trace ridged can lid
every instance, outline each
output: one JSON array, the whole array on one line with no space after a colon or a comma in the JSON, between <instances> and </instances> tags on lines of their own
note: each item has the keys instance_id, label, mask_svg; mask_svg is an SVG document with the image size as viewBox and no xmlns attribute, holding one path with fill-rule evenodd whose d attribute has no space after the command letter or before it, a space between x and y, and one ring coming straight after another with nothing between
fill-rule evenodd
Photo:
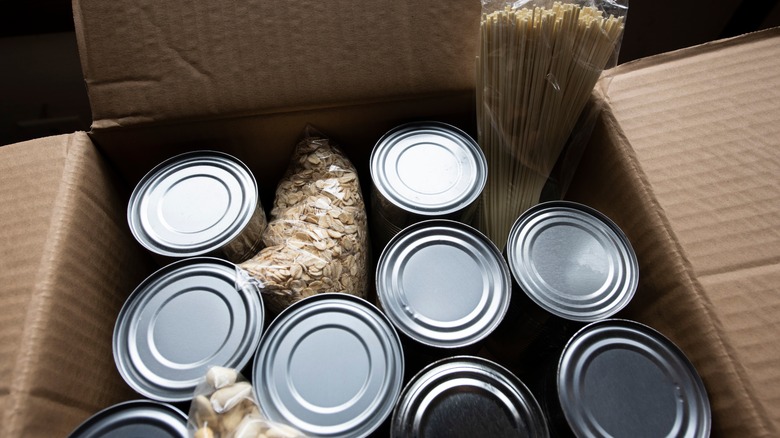
<instances>
[{"instance_id":1,"label":"ridged can lid","mask_svg":"<svg viewBox=\"0 0 780 438\"><path fill-rule=\"evenodd\" d=\"M217 252L240 234L249 223L259 204L257 184L253 174L241 161L227 154L214 151L198 151L179 155L162 162L150 171L139 181L130 197L127 214L129 226L137 241L150 251L163 256L181 258L205 255Z\"/></svg>"},{"instance_id":2,"label":"ridged can lid","mask_svg":"<svg viewBox=\"0 0 780 438\"><path fill-rule=\"evenodd\" d=\"M363 299L350 295L338 293L325 293L304 299L284 310L273 322L264 336L255 358L253 373L254 390L260 409L270 420L288 424L310 437L355 437L366 436L379 427L391 412L401 390L404 371L404 357L399 337L390 323L378 309Z\"/></svg>"},{"instance_id":3,"label":"ridged can lid","mask_svg":"<svg viewBox=\"0 0 780 438\"><path fill-rule=\"evenodd\" d=\"M471 345L485 338L500 324L509 306L511 295L511 277L503 256L490 240L474 228L452 220L434 219L420 222L406 228L392 239L379 257L376 272L376 290L382 309L397 328L411 338L425 345L443 348L456 348Z\"/></svg>"},{"instance_id":4,"label":"ridged can lid","mask_svg":"<svg viewBox=\"0 0 780 438\"><path fill-rule=\"evenodd\" d=\"M391 428L391 437L437 437L460 436L489 437L549 437L549 432L546 421L534 396L523 383L507 370L497 364L482 358L467 356L455 356L431 364L416 375L405 387L393 413Z\"/></svg>"},{"instance_id":5,"label":"ridged can lid","mask_svg":"<svg viewBox=\"0 0 780 438\"><path fill-rule=\"evenodd\" d=\"M479 198L487 180L487 163L483 152L470 136L456 127L441 122L419 122L401 125L386 133L377 143L372 151L370 159L370 171L374 187L394 205L407 212L430 217L444 216L467 208Z\"/></svg>"},{"instance_id":6,"label":"ridged can lid","mask_svg":"<svg viewBox=\"0 0 780 438\"><path fill-rule=\"evenodd\" d=\"M711 412L706 390L699 375L682 351L669 340L653 329L635 322L623 320L606 320L590 324L575 334L565 348L559 362L557 378L558 398L570 427L577 436L621 436L644 437L670 436L683 437L708 437L711 429Z\"/></svg>"},{"instance_id":7,"label":"ridged can lid","mask_svg":"<svg viewBox=\"0 0 780 438\"><path fill-rule=\"evenodd\" d=\"M264 322L264 308L259 291L234 264L217 258L198 257L179 261L157 271L142 282L128 298L118 316L113 335L113 352L116 365L124 380L137 392L153 400L168 402L178 402L190 400L197 385L211 366L221 366L240 370L251 360L260 341Z\"/></svg>"},{"instance_id":8,"label":"ridged can lid","mask_svg":"<svg viewBox=\"0 0 780 438\"><path fill-rule=\"evenodd\" d=\"M552 201L539 204L523 213L516 221L511 229L505 250L511 272L516 282L532 301L550 313L565 319L582 322L590 322L610 317L627 305L633 297L638 284L639 272L637 259L629 240L616 224L600 212L584 205L566 201Z\"/></svg>"},{"instance_id":9,"label":"ridged can lid","mask_svg":"<svg viewBox=\"0 0 780 438\"><path fill-rule=\"evenodd\" d=\"M184 438L188 437L187 426L187 416L178 409L168 404L145 400L134 400L113 405L95 414L85 421L70 434L68 438L136 438L140 437L149 438Z\"/></svg>"}]
</instances>

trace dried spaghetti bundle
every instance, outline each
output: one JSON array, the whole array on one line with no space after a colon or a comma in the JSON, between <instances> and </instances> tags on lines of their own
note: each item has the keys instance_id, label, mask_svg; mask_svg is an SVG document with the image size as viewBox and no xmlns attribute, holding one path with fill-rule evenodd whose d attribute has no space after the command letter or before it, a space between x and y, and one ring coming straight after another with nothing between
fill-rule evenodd
<instances>
[{"instance_id":1,"label":"dried spaghetti bundle","mask_svg":"<svg viewBox=\"0 0 780 438\"><path fill-rule=\"evenodd\" d=\"M511 225L522 212L538 202L545 183L607 63L617 51L624 25L624 16L606 15L595 7L555 2L552 6L514 9L509 7L481 16L481 45L477 62L477 108L479 143L486 155L489 170L479 221L479 228L503 249Z\"/></svg>"}]
</instances>

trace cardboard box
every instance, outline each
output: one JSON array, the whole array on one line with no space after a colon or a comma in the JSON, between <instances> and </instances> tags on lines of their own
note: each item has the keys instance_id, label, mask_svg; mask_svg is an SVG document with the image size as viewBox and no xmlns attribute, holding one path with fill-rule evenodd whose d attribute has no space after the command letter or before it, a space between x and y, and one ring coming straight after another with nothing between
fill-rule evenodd
<instances>
[{"instance_id":1,"label":"cardboard box","mask_svg":"<svg viewBox=\"0 0 780 438\"><path fill-rule=\"evenodd\" d=\"M441 6L410 1L354 3L350 1L223 4L199 0L187 3L78 0L73 4L80 52L94 119L91 132L51 137L0 148L0 196L3 250L0 254L0 299L6 311L0 322L1 347L0 378L4 436L64 436L95 411L119 401L138 397L123 383L112 361L111 334L120 305L136 285L155 268L150 257L133 241L125 221L129 189L154 164L184 150L212 148L232 153L247 163L258 177L267 207L298 135L309 122L339 142L363 175L364 190L370 184L366 161L376 140L389 128L410 120L441 120L474 133L474 60L480 3L460 0ZM607 102L568 196L607 213L625 230L639 254L641 283L634 303L619 316L637 319L658 329L682 348L702 374L711 398L715 434L777 436L780 390L776 368L780 299L776 295L778 275L778 150L780 32L775 30L641 60L612 70L609 93L593 96Z\"/></svg>"},{"instance_id":2,"label":"cardboard box","mask_svg":"<svg viewBox=\"0 0 780 438\"><path fill-rule=\"evenodd\" d=\"M780 327L780 233L780 56L780 29L774 29L626 63L607 73L611 76L606 108L599 122L569 195L606 212L626 230L639 255L641 284L636 296L623 316L645 322L666 334L684 350L703 377L713 407L713 433L726 436L776 436L780 430L780 342L777 337Z\"/></svg>"}]
</instances>

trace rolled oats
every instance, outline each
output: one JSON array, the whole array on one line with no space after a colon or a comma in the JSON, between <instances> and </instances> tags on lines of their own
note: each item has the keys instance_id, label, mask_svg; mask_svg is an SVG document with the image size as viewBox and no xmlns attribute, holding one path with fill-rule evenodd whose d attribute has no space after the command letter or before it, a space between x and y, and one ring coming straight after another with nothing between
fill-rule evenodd
<instances>
[{"instance_id":1,"label":"rolled oats","mask_svg":"<svg viewBox=\"0 0 780 438\"><path fill-rule=\"evenodd\" d=\"M340 292L365 297L368 289L368 234L366 210L356 169L343 153L329 140L320 136L309 136L297 145L290 165L282 181L278 184L270 221L263 235L263 241L266 247L255 256L239 265L260 283L267 309L276 314L293 303L308 296L326 292Z\"/></svg>"}]
</instances>

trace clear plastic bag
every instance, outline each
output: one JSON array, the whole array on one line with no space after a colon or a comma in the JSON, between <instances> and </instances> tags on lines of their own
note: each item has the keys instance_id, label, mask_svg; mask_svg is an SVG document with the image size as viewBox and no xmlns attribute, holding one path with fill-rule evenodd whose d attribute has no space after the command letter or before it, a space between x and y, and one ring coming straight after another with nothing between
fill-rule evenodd
<instances>
[{"instance_id":1,"label":"clear plastic bag","mask_svg":"<svg viewBox=\"0 0 780 438\"><path fill-rule=\"evenodd\" d=\"M240 265L258 284L268 310L277 313L297 301L311 295L328 292L339 292L366 297L368 289L368 231L366 210L356 168L333 142L312 128L307 128L302 139L295 148L290 166L277 188L270 221L263 236L266 247L255 256Z\"/></svg>"},{"instance_id":2,"label":"clear plastic bag","mask_svg":"<svg viewBox=\"0 0 780 438\"><path fill-rule=\"evenodd\" d=\"M546 185L546 198L553 198L563 193L576 168L600 109L590 97L603 71L616 64L628 8L626 2L609 0L572 0L568 2L555 2L542 0L513 2L484 0L480 31L480 47L477 62L477 94L478 140L488 160L488 182L484 190L478 223L478 227L503 249L511 225L522 212L539 202Z\"/></svg>"},{"instance_id":3,"label":"clear plastic bag","mask_svg":"<svg viewBox=\"0 0 780 438\"><path fill-rule=\"evenodd\" d=\"M188 433L191 438L300 438L306 437L292 427L268 420L260 411L254 396L252 385L235 369L220 367L211 367L207 373L206 377L196 388L193 400L190 407L188 425Z\"/></svg>"}]
</instances>

